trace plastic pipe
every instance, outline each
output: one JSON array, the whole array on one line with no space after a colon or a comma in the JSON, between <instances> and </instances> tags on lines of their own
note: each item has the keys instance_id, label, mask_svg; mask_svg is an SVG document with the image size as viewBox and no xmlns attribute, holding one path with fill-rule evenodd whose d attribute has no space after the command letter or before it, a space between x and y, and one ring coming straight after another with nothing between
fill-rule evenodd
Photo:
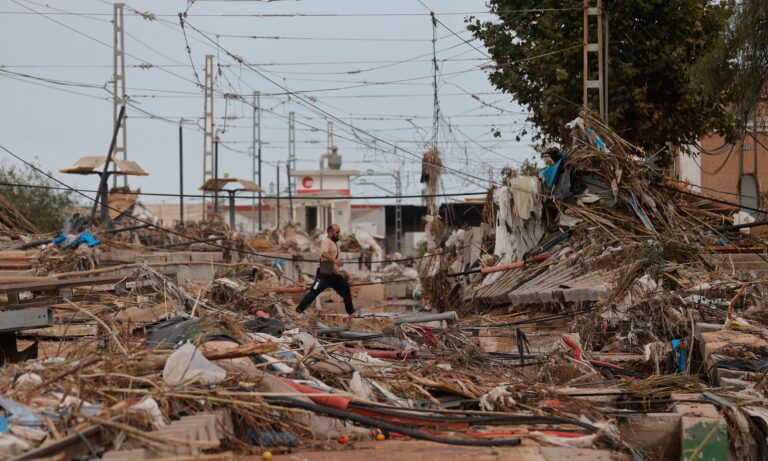
<instances>
[{"instance_id":1,"label":"plastic pipe","mask_svg":"<svg viewBox=\"0 0 768 461\"><path fill-rule=\"evenodd\" d=\"M324 395L322 396L311 396L314 394L327 394L327 392L322 391L300 384L288 379L282 380L287 384L303 394L306 394L308 398L317 404L345 411L349 408L350 399L343 397L336 397Z\"/></svg>"},{"instance_id":2,"label":"plastic pipe","mask_svg":"<svg viewBox=\"0 0 768 461\"><path fill-rule=\"evenodd\" d=\"M422 323L434 321L447 320L456 320L458 317L455 311L447 311L447 312L423 315L410 317L406 317L395 319L393 322L394 325L408 324L413 323Z\"/></svg>"},{"instance_id":3,"label":"plastic pipe","mask_svg":"<svg viewBox=\"0 0 768 461\"><path fill-rule=\"evenodd\" d=\"M518 261L514 263L482 268L480 272L485 274L490 273L512 270L526 266L527 261L523 260L524 261ZM547 253L532 256L531 260L535 262L541 262L545 261L553 255Z\"/></svg>"}]
</instances>

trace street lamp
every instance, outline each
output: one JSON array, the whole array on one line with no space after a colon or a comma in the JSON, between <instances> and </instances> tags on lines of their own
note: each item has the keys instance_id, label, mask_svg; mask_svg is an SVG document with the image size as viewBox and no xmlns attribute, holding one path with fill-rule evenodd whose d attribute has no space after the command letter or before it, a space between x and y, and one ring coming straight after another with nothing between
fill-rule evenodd
<instances>
[{"instance_id":1,"label":"street lamp","mask_svg":"<svg viewBox=\"0 0 768 461\"><path fill-rule=\"evenodd\" d=\"M234 231L235 227L235 196L237 192L262 192L262 189L258 185L251 181L245 179L229 178L226 177L222 178L209 178L199 189L206 192L214 192L217 194L221 192L227 193L229 197L229 216L230 226ZM226 189L225 186L231 183L239 183L240 187L235 189Z\"/></svg>"}]
</instances>

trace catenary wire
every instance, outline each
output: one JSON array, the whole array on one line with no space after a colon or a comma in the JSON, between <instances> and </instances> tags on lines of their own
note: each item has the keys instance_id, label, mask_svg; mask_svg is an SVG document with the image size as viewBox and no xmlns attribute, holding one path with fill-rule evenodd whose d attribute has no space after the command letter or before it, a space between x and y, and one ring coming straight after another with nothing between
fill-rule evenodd
<instances>
[{"instance_id":1,"label":"catenary wire","mask_svg":"<svg viewBox=\"0 0 768 461\"><path fill-rule=\"evenodd\" d=\"M277 256L239 249L222 245L188 236L180 232L165 228L146 220L134 216L124 215L128 218L168 234L187 239L192 243L198 243L237 253L277 260L303 262L320 262L320 260L307 259L301 258L290 258ZM0 145L0 149L4 151L27 166L32 169L73 192L84 197L91 202L99 203L98 199L90 196L76 189L57 179L48 173L23 158L2 145ZM421 260L452 251L450 249L445 251L414 257L386 260L370 261L370 263L385 263ZM102 202L101 205L114 212L122 213L121 211Z\"/></svg>"}]
</instances>

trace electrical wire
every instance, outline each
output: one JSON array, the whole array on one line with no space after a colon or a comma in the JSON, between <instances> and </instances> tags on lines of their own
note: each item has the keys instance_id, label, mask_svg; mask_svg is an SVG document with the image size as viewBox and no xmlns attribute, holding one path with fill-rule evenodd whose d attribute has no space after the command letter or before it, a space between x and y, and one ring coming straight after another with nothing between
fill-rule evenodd
<instances>
[{"instance_id":1,"label":"electrical wire","mask_svg":"<svg viewBox=\"0 0 768 461\"><path fill-rule=\"evenodd\" d=\"M408 158L398 153L398 149L403 152L410 154L417 161L423 161L418 155L412 153L378 137L359 129L322 109L279 84L251 66L245 63L247 67L300 100L306 105L327 115L345 125L347 125L355 131L363 133L375 140L391 146L395 148L394 154L403 158ZM112 48L107 43L83 33L44 14L19 3L15 0L11 0L17 4L64 27L73 31L103 45ZM237 61L243 64L242 60L196 29L193 25L188 24L207 40L215 45L219 49L227 54ZM441 167L446 171L450 171L456 174L486 182L486 179L467 174L463 171L445 166ZM166 70L166 72L193 84L196 83L186 78L172 72ZM154 115L137 107L129 102L130 107L138 109L145 114ZM354 142L361 142L361 140L346 138L339 136L343 139L347 139ZM450 31L455 35L461 39L464 43L469 43L454 32ZM169 120L164 120L170 123L174 123ZM128 55L135 58L136 57L129 54ZM319 131L325 131L320 128Z\"/></svg>"},{"instance_id":2,"label":"electrical wire","mask_svg":"<svg viewBox=\"0 0 768 461\"><path fill-rule=\"evenodd\" d=\"M476 196L487 195L487 192L463 192L460 193L422 194L416 195L389 195L367 196L314 196L308 197L292 196L279 196L262 194L262 199L288 200L292 197L295 200L360 200L410 198L437 197L447 197ZM63 187L4 182L0 182L0 186L32 188L54 190L63 190L87 193L96 193L96 190L80 189L76 189L69 187ZM200 194L157 193L156 193L139 191L130 193L135 195L166 197L203 198L208 198L208 195ZM237 195L236 199L251 199L258 198L258 195Z\"/></svg>"},{"instance_id":3,"label":"electrical wire","mask_svg":"<svg viewBox=\"0 0 768 461\"><path fill-rule=\"evenodd\" d=\"M693 192L689 191L682 190L660 184L657 184L656 187L680 193L686 195L715 202L758 213L768 213L768 210L751 207L744 205L708 196L697 194Z\"/></svg>"},{"instance_id":4,"label":"electrical wire","mask_svg":"<svg viewBox=\"0 0 768 461\"><path fill-rule=\"evenodd\" d=\"M343 17L410 17L423 16L423 14L417 13L260 13L211 13L207 14L186 14L191 17L218 17L222 18L229 17L285 18L320 18ZM551 8L514 9L495 12L498 14L515 13L534 13L553 12L582 11L583 7ZM80 16L84 15L91 16L107 16L111 18L112 14L106 13L92 13L59 12L50 14L61 15ZM446 16L455 15L462 16L478 14L488 14L488 11L471 11L467 12L445 12L440 15ZM0 14L15 15L26 15L33 14L21 11L0 11ZM158 18L168 17L175 18L177 14L153 14L152 16ZM144 16L144 14L138 12L134 12L130 14L137 16Z\"/></svg>"},{"instance_id":5,"label":"electrical wire","mask_svg":"<svg viewBox=\"0 0 768 461\"><path fill-rule=\"evenodd\" d=\"M422 38L383 37L320 37L298 36L279 36L255 35L223 34L207 31L207 33L223 38L236 38L262 40L289 40L312 41L357 41L388 42L428 42L432 39ZM445 35L439 39L449 38L451 35Z\"/></svg>"},{"instance_id":6,"label":"electrical wire","mask_svg":"<svg viewBox=\"0 0 768 461\"><path fill-rule=\"evenodd\" d=\"M147 226L172 235L186 239L194 243L198 243L237 253L277 260L303 262L320 262L320 260L307 259L301 258L289 258L260 253L229 247L222 245L188 236L180 232L165 228L146 220L134 216L124 215L128 218L136 221ZM84 197L91 202L98 203L109 210L122 214L123 212L105 203L100 203L99 200L75 189L46 172L0 144L0 149L4 151L24 164L28 167L32 169L73 192ZM429 254L423 256L397 259L374 261L368 261L371 263L386 263L406 261L411 261L429 258L440 254L444 254L453 250L445 250L447 251Z\"/></svg>"},{"instance_id":7,"label":"electrical wire","mask_svg":"<svg viewBox=\"0 0 768 461\"><path fill-rule=\"evenodd\" d=\"M408 436L417 439L453 445L468 446L518 446L521 442L520 438L515 438L498 440L449 438L437 436L408 427L338 409L296 399L267 397L266 399L273 403L289 407L305 409L315 413L355 422L362 425Z\"/></svg>"},{"instance_id":8,"label":"electrical wire","mask_svg":"<svg viewBox=\"0 0 768 461\"><path fill-rule=\"evenodd\" d=\"M475 45L461 37L459 34L455 32L441 21L435 17L436 22L442 26L463 42L468 45L487 58L494 61L492 57L482 50L476 47ZM568 99L562 96L552 92L548 90L542 90L542 92L549 94L553 96L577 107L581 109L582 105ZM426 8L430 13L434 13L433 12L430 7L425 4L422 0L417 0L420 4Z\"/></svg>"},{"instance_id":9,"label":"electrical wire","mask_svg":"<svg viewBox=\"0 0 768 461\"><path fill-rule=\"evenodd\" d=\"M319 107L311 101L294 92L244 61L240 58L208 37L187 21L187 25L219 48L233 59L244 64L249 69L261 77L284 91L291 93L294 97L305 105L327 116L337 122L369 137L375 140L394 148L393 155L398 155L397 152L399 150L412 156L416 161L430 163L435 163L426 161L418 155L399 147L395 144L385 140L366 131L358 128L345 120ZM493 183L484 178L480 178L466 173L461 170L442 165L434 164L445 171L485 182Z\"/></svg>"}]
</instances>

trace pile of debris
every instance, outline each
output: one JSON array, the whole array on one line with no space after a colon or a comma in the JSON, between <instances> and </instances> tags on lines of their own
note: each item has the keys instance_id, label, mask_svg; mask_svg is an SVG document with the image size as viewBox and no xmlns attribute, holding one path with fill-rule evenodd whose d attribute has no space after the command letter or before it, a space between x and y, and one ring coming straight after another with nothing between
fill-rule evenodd
<instances>
[{"instance_id":1,"label":"pile of debris","mask_svg":"<svg viewBox=\"0 0 768 461\"><path fill-rule=\"evenodd\" d=\"M764 407L768 361L768 317L763 301L768 263L764 247L757 236L731 232L737 210L712 203L666 179L648 156L587 114L573 122L574 145L566 152L550 151L552 164L531 178L503 170L504 184L487 192L486 226L443 234L444 227L434 214L428 217L430 247L416 269L394 262L386 265L375 238L359 234L342 242L359 316L348 319L336 294L319 296L317 307L300 316L294 310L316 268L318 240L294 224L246 238L220 224L187 223L168 232L149 226L90 232L73 217L62 234L40 244L28 237L0 251L3 268L0 286L0 356L4 362L0 385L0 457L108 459L218 459L297 452L305 459L327 459L327 450L367 449L386 456L428 443L450 444L461 459L489 454L484 447L494 447L496 457L555 460L575 456L593 459L764 459L768 450L768 412ZM439 153L430 153L430 176L439 174Z\"/></svg>"}]
</instances>

